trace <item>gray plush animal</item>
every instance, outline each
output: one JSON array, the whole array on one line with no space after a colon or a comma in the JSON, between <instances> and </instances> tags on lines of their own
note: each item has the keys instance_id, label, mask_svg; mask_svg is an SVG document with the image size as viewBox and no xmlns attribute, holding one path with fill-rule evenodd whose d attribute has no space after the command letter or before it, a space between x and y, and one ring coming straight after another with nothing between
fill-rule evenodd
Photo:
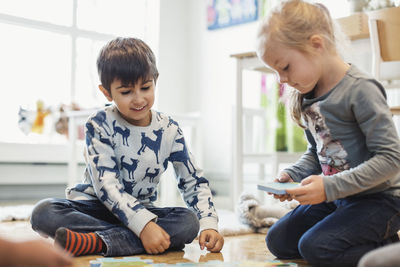
<instances>
[{"instance_id":1,"label":"gray plush animal","mask_svg":"<svg viewBox=\"0 0 400 267\"><path fill-rule=\"evenodd\" d=\"M286 206L276 203L278 204L261 205L260 201L253 195L249 193L243 193L240 197L238 207L239 215L239 219L242 223L247 224L253 228L254 228L256 232L263 232L264 228L269 227L275 223L278 219L282 217L292 209L299 204L293 202Z\"/></svg>"}]
</instances>

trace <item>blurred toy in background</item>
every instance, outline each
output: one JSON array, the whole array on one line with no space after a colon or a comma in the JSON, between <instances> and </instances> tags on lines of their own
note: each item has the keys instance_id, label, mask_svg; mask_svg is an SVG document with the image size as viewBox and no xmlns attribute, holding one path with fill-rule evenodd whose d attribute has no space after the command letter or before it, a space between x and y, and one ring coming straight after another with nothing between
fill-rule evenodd
<instances>
[{"instance_id":1,"label":"blurred toy in background","mask_svg":"<svg viewBox=\"0 0 400 267\"><path fill-rule=\"evenodd\" d=\"M59 117L55 124L55 129L57 133L64 135L68 138L68 131L69 121L67 113L67 111L78 111L82 109L77 105L78 104L72 103L70 106L63 104L60 106L59 111ZM79 125L77 131L77 138L81 140L84 138L84 129L82 125Z\"/></svg>"},{"instance_id":2,"label":"blurred toy in background","mask_svg":"<svg viewBox=\"0 0 400 267\"><path fill-rule=\"evenodd\" d=\"M35 118L35 112L34 110L30 110L27 108L21 107L20 105L18 115L19 116L18 125L22 132L27 135L30 133L32 128L33 122Z\"/></svg>"},{"instance_id":3,"label":"blurred toy in background","mask_svg":"<svg viewBox=\"0 0 400 267\"><path fill-rule=\"evenodd\" d=\"M45 109L43 101L39 100L36 103L36 110L32 110L28 108L20 106L18 114L19 118L18 123L19 127L23 133L27 135L32 132L35 133L42 134L44 129L44 124L45 117L51 113L51 112L50 108Z\"/></svg>"},{"instance_id":4,"label":"blurred toy in background","mask_svg":"<svg viewBox=\"0 0 400 267\"><path fill-rule=\"evenodd\" d=\"M68 136L68 117L67 117L65 109L67 107L63 104L62 104L59 109L59 112L60 116L56 123L55 124L55 129L57 133Z\"/></svg>"},{"instance_id":5,"label":"blurred toy in background","mask_svg":"<svg viewBox=\"0 0 400 267\"><path fill-rule=\"evenodd\" d=\"M50 109L44 109L44 105L43 101L39 100L36 103L36 117L32 125L31 132L42 134L43 133L44 125L44 121L45 117L51 113Z\"/></svg>"},{"instance_id":6,"label":"blurred toy in background","mask_svg":"<svg viewBox=\"0 0 400 267\"><path fill-rule=\"evenodd\" d=\"M74 111L80 111L81 109L78 104L73 103L69 105L61 104L57 107L45 107L44 102L39 99L36 103L36 111L31 105L21 106L19 107L18 118L18 126L25 135L32 133L43 135L53 136L55 131L59 134L68 138L69 132L68 130L70 113ZM76 138L80 140L84 140L84 127L82 123L78 123L76 126Z\"/></svg>"}]
</instances>

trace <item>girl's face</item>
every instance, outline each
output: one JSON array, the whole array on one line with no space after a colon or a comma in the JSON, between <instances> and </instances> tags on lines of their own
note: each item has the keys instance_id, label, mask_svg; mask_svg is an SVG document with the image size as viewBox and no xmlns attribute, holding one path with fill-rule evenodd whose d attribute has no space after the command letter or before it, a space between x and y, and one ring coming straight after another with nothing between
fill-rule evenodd
<instances>
[{"instance_id":1,"label":"girl's face","mask_svg":"<svg viewBox=\"0 0 400 267\"><path fill-rule=\"evenodd\" d=\"M316 86L322 74L322 67L319 63L319 59L318 55L314 56L308 55L297 50L277 45L272 45L266 52L262 60L271 68L276 71L279 77L279 82L288 84L290 86L298 90L301 94L305 94L313 90Z\"/></svg>"},{"instance_id":2,"label":"girl's face","mask_svg":"<svg viewBox=\"0 0 400 267\"><path fill-rule=\"evenodd\" d=\"M148 126L151 121L151 108L154 104L154 100L155 84L153 79L143 80L145 81L140 80L134 85L127 84L122 84L120 80L114 80L111 84L111 96L108 92L101 84L99 87L100 89L109 101L113 101L117 107L122 117L127 121L133 125L138 126Z\"/></svg>"}]
</instances>

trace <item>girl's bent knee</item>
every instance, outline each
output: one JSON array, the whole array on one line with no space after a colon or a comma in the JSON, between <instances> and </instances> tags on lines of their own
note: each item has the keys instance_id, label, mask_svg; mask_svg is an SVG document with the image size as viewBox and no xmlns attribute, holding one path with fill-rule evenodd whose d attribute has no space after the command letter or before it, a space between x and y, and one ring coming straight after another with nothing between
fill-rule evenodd
<instances>
[{"instance_id":1,"label":"girl's bent knee","mask_svg":"<svg viewBox=\"0 0 400 267\"><path fill-rule=\"evenodd\" d=\"M272 230L274 229L272 228L270 228L265 239L266 245L268 249L272 254L278 258L284 259L288 256L284 254L286 247L284 243L283 245L280 241L279 237L276 236L276 232Z\"/></svg>"},{"instance_id":2,"label":"girl's bent knee","mask_svg":"<svg viewBox=\"0 0 400 267\"><path fill-rule=\"evenodd\" d=\"M303 259L304 259L308 262L313 265L317 265L330 266L331 263L334 262L336 254L331 250L327 246L327 242L320 243L319 239L310 237L307 238L303 236L299 241L298 248L299 252Z\"/></svg>"},{"instance_id":3,"label":"girl's bent knee","mask_svg":"<svg viewBox=\"0 0 400 267\"><path fill-rule=\"evenodd\" d=\"M270 231L269 230L265 239L266 245L268 249L272 254L278 258L280 258L280 249L276 247L280 244L275 244L273 236L273 233Z\"/></svg>"}]
</instances>

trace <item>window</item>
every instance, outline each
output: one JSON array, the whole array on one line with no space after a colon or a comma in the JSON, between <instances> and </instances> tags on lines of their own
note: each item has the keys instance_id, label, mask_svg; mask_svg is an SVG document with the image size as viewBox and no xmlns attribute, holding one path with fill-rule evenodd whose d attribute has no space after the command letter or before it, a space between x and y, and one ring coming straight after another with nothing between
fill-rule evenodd
<instances>
[{"instance_id":1,"label":"window","mask_svg":"<svg viewBox=\"0 0 400 267\"><path fill-rule=\"evenodd\" d=\"M18 113L20 106L35 110L37 101L42 99L45 108L50 107L53 113L47 117L45 127L54 129L53 125L57 116L58 107L62 104L70 104L74 102L83 108L99 107L105 105L105 99L98 90L98 80L96 68L96 58L101 47L108 41L117 36L131 36L143 39L157 52L159 9L158 0L140 0L136 1L126 0L87 0L83 1L73 0L1 0L0 5L0 32L2 36L2 43L0 51L1 90L3 98L0 107L1 121L0 142L41 142L48 143L61 141L53 136L58 135L50 129L53 134L46 134L39 137L30 135L26 136L18 127Z\"/></svg>"}]
</instances>

